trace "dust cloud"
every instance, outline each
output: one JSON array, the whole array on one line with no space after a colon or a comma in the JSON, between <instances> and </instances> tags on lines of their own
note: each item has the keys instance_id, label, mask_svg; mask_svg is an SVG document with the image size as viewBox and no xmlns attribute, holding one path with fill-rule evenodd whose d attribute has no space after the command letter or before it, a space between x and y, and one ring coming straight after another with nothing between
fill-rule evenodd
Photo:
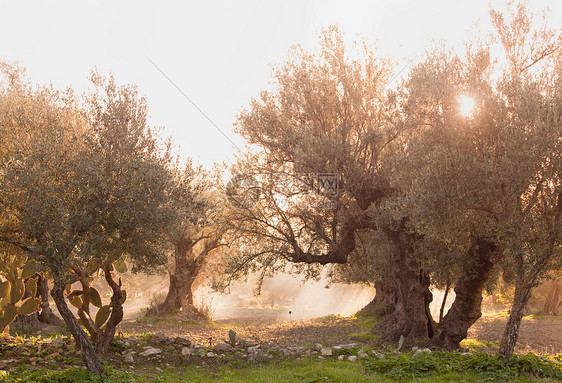
<instances>
[{"instance_id":1,"label":"dust cloud","mask_svg":"<svg viewBox=\"0 0 562 383\"><path fill-rule=\"evenodd\" d=\"M286 274L279 274L273 277L265 278L260 295L255 294L257 277L252 275L246 283L235 282L226 293L213 292L208 286L199 287L194 293L195 306L209 311L214 320L238 319L245 320L296 320L333 315L349 316L360 310L374 298L376 292L374 287L357 284L328 283L325 277L318 282L312 281L303 282L302 276L294 276ZM124 319L131 320L143 316L146 308L155 302L164 301L169 284L167 275L150 275L136 274L123 277L128 297L124 307ZM430 305L431 314L437 322L444 292L440 290L433 289L433 300ZM109 300L110 292L103 283L93 283L99 289L103 300ZM447 297L444 313L450 308L455 298L452 288Z\"/></svg>"},{"instance_id":2,"label":"dust cloud","mask_svg":"<svg viewBox=\"0 0 562 383\"><path fill-rule=\"evenodd\" d=\"M216 319L277 319L281 320L304 319L329 315L337 315L348 316L358 311L371 301L375 294L375 288L362 285L336 284L336 283L328 284L324 278L317 282L309 281L302 283L302 277L280 274L274 277L265 279L260 295L254 295L255 283L251 277L248 283L236 284L231 287L229 294L211 294L205 289L199 289L195 295L195 300L201 300L200 296L206 296L213 301Z\"/></svg>"},{"instance_id":3,"label":"dust cloud","mask_svg":"<svg viewBox=\"0 0 562 383\"><path fill-rule=\"evenodd\" d=\"M204 307L210 311L214 320L235 319L270 320L280 320L303 319L331 315L337 315L348 316L358 311L373 299L376 290L370 286L342 284L334 283L329 285L324 278L317 282L312 281L302 282L303 277L280 274L270 278L265 278L260 295L255 295L256 277L250 277L247 283L234 283L226 293L213 292L206 286L199 287L194 293L195 307ZM163 301L167 292L168 284L168 276L156 276L136 275L133 280L126 278L132 284L127 287L128 297L124 307L124 318L129 320L141 317L146 309L152 302Z\"/></svg>"}]
</instances>

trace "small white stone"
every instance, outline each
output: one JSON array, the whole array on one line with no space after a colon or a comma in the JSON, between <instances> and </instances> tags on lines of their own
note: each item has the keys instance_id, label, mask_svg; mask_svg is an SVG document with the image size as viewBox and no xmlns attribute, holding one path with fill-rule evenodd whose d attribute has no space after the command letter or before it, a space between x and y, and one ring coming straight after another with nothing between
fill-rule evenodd
<instances>
[{"instance_id":1,"label":"small white stone","mask_svg":"<svg viewBox=\"0 0 562 383\"><path fill-rule=\"evenodd\" d=\"M356 361L357 360L357 356L353 355L352 355L348 357L348 360L352 362Z\"/></svg>"},{"instance_id":2,"label":"small white stone","mask_svg":"<svg viewBox=\"0 0 562 383\"><path fill-rule=\"evenodd\" d=\"M332 349L330 348L322 348L320 351L322 356L332 356Z\"/></svg>"},{"instance_id":3,"label":"small white stone","mask_svg":"<svg viewBox=\"0 0 562 383\"><path fill-rule=\"evenodd\" d=\"M260 345L255 345L257 346L248 347L248 349L247 349L249 353L256 353L260 347Z\"/></svg>"},{"instance_id":4,"label":"small white stone","mask_svg":"<svg viewBox=\"0 0 562 383\"><path fill-rule=\"evenodd\" d=\"M338 360L344 360L344 355L339 355L338 358Z\"/></svg>"},{"instance_id":5,"label":"small white stone","mask_svg":"<svg viewBox=\"0 0 562 383\"><path fill-rule=\"evenodd\" d=\"M159 354L161 353L161 350L156 348L149 348L144 351L145 352L140 353L140 355L145 356L147 356Z\"/></svg>"}]
</instances>

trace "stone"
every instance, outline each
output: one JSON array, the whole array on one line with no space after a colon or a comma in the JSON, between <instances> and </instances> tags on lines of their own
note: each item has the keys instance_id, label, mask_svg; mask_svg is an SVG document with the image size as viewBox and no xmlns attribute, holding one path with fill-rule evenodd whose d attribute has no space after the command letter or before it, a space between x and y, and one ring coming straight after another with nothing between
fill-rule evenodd
<instances>
[{"instance_id":1,"label":"stone","mask_svg":"<svg viewBox=\"0 0 562 383\"><path fill-rule=\"evenodd\" d=\"M316 351L321 351L323 347L322 344L318 343L315 343L313 349Z\"/></svg>"},{"instance_id":2,"label":"stone","mask_svg":"<svg viewBox=\"0 0 562 383\"><path fill-rule=\"evenodd\" d=\"M205 355L210 358L217 356L216 355L216 354L212 352L209 352Z\"/></svg>"},{"instance_id":3,"label":"stone","mask_svg":"<svg viewBox=\"0 0 562 383\"><path fill-rule=\"evenodd\" d=\"M421 351L426 352L432 353L431 352L431 350L429 348L425 348Z\"/></svg>"},{"instance_id":4,"label":"stone","mask_svg":"<svg viewBox=\"0 0 562 383\"><path fill-rule=\"evenodd\" d=\"M344 360L345 356L343 355L339 355L338 358L338 360Z\"/></svg>"},{"instance_id":5,"label":"stone","mask_svg":"<svg viewBox=\"0 0 562 383\"><path fill-rule=\"evenodd\" d=\"M322 356L332 356L332 349L330 348L322 348L320 351Z\"/></svg>"},{"instance_id":6,"label":"stone","mask_svg":"<svg viewBox=\"0 0 562 383\"><path fill-rule=\"evenodd\" d=\"M162 332L156 332L156 333L151 335L151 341L157 343L162 343L168 341L168 336Z\"/></svg>"},{"instance_id":7,"label":"stone","mask_svg":"<svg viewBox=\"0 0 562 383\"><path fill-rule=\"evenodd\" d=\"M125 356L124 361L127 363L134 363L134 359L133 355L129 354Z\"/></svg>"},{"instance_id":8,"label":"stone","mask_svg":"<svg viewBox=\"0 0 562 383\"><path fill-rule=\"evenodd\" d=\"M357 360L358 357L354 355L350 355L352 356L348 356L347 360L348 358L348 362L349 361L353 362Z\"/></svg>"},{"instance_id":9,"label":"stone","mask_svg":"<svg viewBox=\"0 0 562 383\"><path fill-rule=\"evenodd\" d=\"M181 351L181 354L184 356L191 355L193 354L193 350L191 348L187 347L183 347Z\"/></svg>"},{"instance_id":10,"label":"stone","mask_svg":"<svg viewBox=\"0 0 562 383\"><path fill-rule=\"evenodd\" d=\"M247 350L249 353L256 353L260 347L260 345L256 345L257 346L248 347Z\"/></svg>"},{"instance_id":11,"label":"stone","mask_svg":"<svg viewBox=\"0 0 562 383\"><path fill-rule=\"evenodd\" d=\"M193 344L192 343L187 337L183 337L179 336L174 338L174 343L184 346L189 347Z\"/></svg>"},{"instance_id":12,"label":"stone","mask_svg":"<svg viewBox=\"0 0 562 383\"><path fill-rule=\"evenodd\" d=\"M215 351L220 352L226 352L232 350L232 346L230 344L224 343L218 343L213 347Z\"/></svg>"},{"instance_id":13,"label":"stone","mask_svg":"<svg viewBox=\"0 0 562 383\"><path fill-rule=\"evenodd\" d=\"M368 355L366 351L362 349L358 351L357 356L361 358L367 357Z\"/></svg>"},{"instance_id":14,"label":"stone","mask_svg":"<svg viewBox=\"0 0 562 383\"><path fill-rule=\"evenodd\" d=\"M144 351L140 353L140 355L145 356L149 356L159 354L161 353L161 350L157 348L148 347L145 351Z\"/></svg>"},{"instance_id":15,"label":"stone","mask_svg":"<svg viewBox=\"0 0 562 383\"><path fill-rule=\"evenodd\" d=\"M358 346L358 343L352 343L348 344L340 345L338 347L345 349L350 349L354 347Z\"/></svg>"}]
</instances>

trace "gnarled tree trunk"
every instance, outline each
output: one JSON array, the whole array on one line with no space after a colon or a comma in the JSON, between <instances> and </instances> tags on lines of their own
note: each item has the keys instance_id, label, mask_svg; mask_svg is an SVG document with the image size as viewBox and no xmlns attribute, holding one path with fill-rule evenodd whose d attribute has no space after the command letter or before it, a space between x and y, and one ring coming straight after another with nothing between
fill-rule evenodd
<instances>
[{"instance_id":1,"label":"gnarled tree trunk","mask_svg":"<svg viewBox=\"0 0 562 383\"><path fill-rule=\"evenodd\" d=\"M376 294L372 301L365 306L361 311L362 313L381 318L389 314L394 311L396 305L397 297L396 285L391 278L377 280L375 283Z\"/></svg>"},{"instance_id":2,"label":"gnarled tree trunk","mask_svg":"<svg viewBox=\"0 0 562 383\"><path fill-rule=\"evenodd\" d=\"M386 230L387 237L393 242L394 248L392 259L392 280L394 284L393 292L395 300L392 312L383 318L382 322L375 327L375 331L380 334L383 341L396 342L403 336L405 345L410 345L420 341L426 341L433 336L434 322L430 312L429 305L432 300L432 294L429 288L430 280L428 276L423 273L417 260L412 246L415 237L401 229L396 230Z\"/></svg>"},{"instance_id":3,"label":"gnarled tree trunk","mask_svg":"<svg viewBox=\"0 0 562 383\"><path fill-rule=\"evenodd\" d=\"M499 260L499 250L491 241L484 239L477 239L470 248L463 268L463 272L454 289L456 296L454 301L448 312L440 323L436 327L436 332L431 342L432 345L449 350L457 350L460 346L460 342L466 338L469 329L481 316L482 293L486 282L489 277L493 267Z\"/></svg>"},{"instance_id":4,"label":"gnarled tree trunk","mask_svg":"<svg viewBox=\"0 0 562 383\"><path fill-rule=\"evenodd\" d=\"M217 234L210 237L202 237L195 239L185 236L180 238L175 244L174 257L174 271L169 273L170 282L168 292L165 301L154 309L148 312L149 315L158 314L166 314L176 312L182 309L193 314L199 313L194 306L192 289L195 281L207 261L211 251L220 246L221 234ZM195 253L195 246L199 241L203 241L202 247Z\"/></svg>"},{"instance_id":5,"label":"gnarled tree trunk","mask_svg":"<svg viewBox=\"0 0 562 383\"><path fill-rule=\"evenodd\" d=\"M199 273L201 266L201 262L196 259L192 259L185 253L177 253L176 249L175 260L175 270L169 273L169 289L165 301L157 307L157 312L165 314L176 312L183 308L194 308L193 295L192 287L195 280Z\"/></svg>"}]
</instances>

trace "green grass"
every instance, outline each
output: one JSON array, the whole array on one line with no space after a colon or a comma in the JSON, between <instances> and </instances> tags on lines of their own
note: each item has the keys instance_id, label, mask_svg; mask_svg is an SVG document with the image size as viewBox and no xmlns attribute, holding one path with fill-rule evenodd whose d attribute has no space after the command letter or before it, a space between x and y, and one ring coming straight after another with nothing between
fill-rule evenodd
<instances>
[{"instance_id":1,"label":"green grass","mask_svg":"<svg viewBox=\"0 0 562 383\"><path fill-rule=\"evenodd\" d=\"M482 340L470 339L465 339L460 342L460 346L464 348L468 349L472 351L480 351L486 349L490 350L493 349L499 349L499 344L498 342L494 342Z\"/></svg>"},{"instance_id":2,"label":"green grass","mask_svg":"<svg viewBox=\"0 0 562 383\"><path fill-rule=\"evenodd\" d=\"M354 362L326 359L322 360L311 358L300 360L274 360L261 364L251 364L239 361L217 366L200 366L190 365L185 367L163 369L138 366L131 368L132 372L109 369L109 376L92 375L82 368L71 368L63 370L23 367L11 372L0 373L0 382L78 382L142 382L191 382L195 383L220 382L295 382L299 383L336 382L469 382L494 381L525 382L542 381L549 382L562 380L562 366L553 360L533 355L516 356L510 362L506 362L493 355L485 354L462 355L458 353L434 352L415 356L411 353L396 355L392 353L386 354L384 359L369 358Z\"/></svg>"},{"instance_id":3,"label":"green grass","mask_svg":"<svg viewBox=\"0 0 562 383\"><path fill-rule=\"evenodd\" d=\"M380 336L374 335L369 330L358 333L352 333L349 335L352 339L353 338L359 339L371 342L376 342L380 340Z\"/></svg>"}]
</instances>

